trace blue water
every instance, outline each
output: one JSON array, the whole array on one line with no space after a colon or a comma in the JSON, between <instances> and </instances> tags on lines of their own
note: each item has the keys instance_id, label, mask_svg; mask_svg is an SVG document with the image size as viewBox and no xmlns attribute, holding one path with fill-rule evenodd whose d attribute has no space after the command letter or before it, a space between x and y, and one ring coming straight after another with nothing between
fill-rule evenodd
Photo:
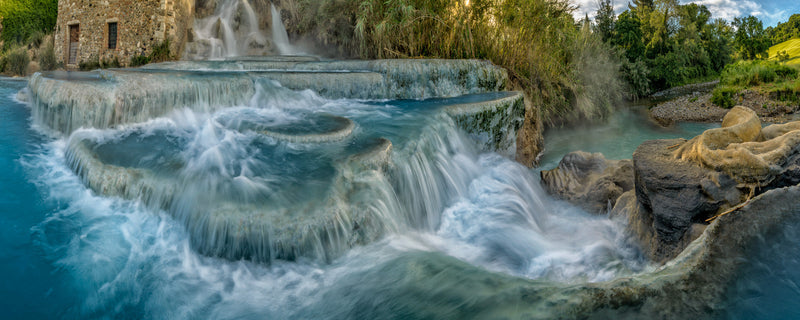
<instances>
[{"instance_id":1,"label":"blue water","mask_svg":"<svg viewBox=\"0 0 800 320\"><path fill-rule=\"evenodd\" d=\"M70 292L67 275L65 271L52 265L41 245L41 233L38 226L54 212L58 211L61 204L46 197L32 181L31 174L45 174L41 172L31 171L22 166L27 156L41 151L42 145L49 140L30 129L30 110L23 104L16 102L13 96L27 84L23 81L0 80L0 167L0 238L0 273L3 279L0 283L0 306L3 310L4 318L12 319L33 318L46 318L65 313L67 309L71 308L79 301Z\"/></svg>"},{"instance_id":2,"label":"blue water","mask_svg":"<svg viewBox=\"0 0 800 320\"><path fill-rule=\"evenodd\" d=\"M411 230L402 234L390 234L375 243L356 247L342 257L326 264L315 261L276 261L271 265L206 257L193 251L185 227L165 212L143 207L139 202L99 196L88 190L64 163L65 139L44 136L31 127L29 108L12 98L26 83L2 79L0 83L0 235L0 305L4 319L145 319L306 319L329 318L367 319L474 318L502 314L513 318L530 313L518 297L495 293L523 292L508 288L532 288L546 281L602 281L648 269L619 237L619 225L602 217L593 216L542 195L535 172L495 154L466 151L453 155L470 175L459 196L448 203L435 230ZM752 246L753 258L745 262L740 277L728 287L725 318L797 318L800 276L800 249L796 244L797 226L788 226ZM640 141L660 137L689 137L713 125L691 124L665 129L650 124L635 109L623 110L606 124L549 131L543 165L553 167L564 153L580 149L607 154L611 159L628 158ZM420 125L412 116L401 112L374 123L374 134L393 138L407 134L409 126ZM427 112L430 102L370 102L366 104ZM359 109L347 111L353 119L359 119ZM400 148L413 143L404 141L395 146Z\"/></svg>"}]
</instances>

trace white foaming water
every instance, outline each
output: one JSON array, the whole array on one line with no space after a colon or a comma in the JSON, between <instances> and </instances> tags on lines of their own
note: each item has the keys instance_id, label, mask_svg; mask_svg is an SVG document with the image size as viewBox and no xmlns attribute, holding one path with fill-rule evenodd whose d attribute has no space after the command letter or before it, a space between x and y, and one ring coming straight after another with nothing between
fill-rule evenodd
<instances>
[{"instance_id":1,"label":"white foaming water","mask_svg":"<svg viewBox=\"0 0 800 320\"><path fill-rule=\"evenodd\" d=\"M341 312L341 308L360 308L353 302L366 297L339 296L340 301L329 301L328 294L338 292L353 285L352 278L361 279L362 285L369 288L373 280L359 276L372 274L399 259L417 259L417 252L440 252L492 270L526 276L573 280L570 276L593 280L608 279L608 266L580 265L579 261L590 262L610 255L594 249L598 246L608 246L614 239L613 234L597 235L614 230L609 222L552 202L538 194L537 187L530 185L519 190L509 190L529 177L524 168L494 155L484 155L475 163L483 173L471 183L468 195L446 209L441 227L436 231L411 231L390 236L379 242L356 249L329 264L319 264L313 261L277 262L269 265L204 257L191 249L189 237L182 224L162 212L149 210L133 202L98 196L87 190L64 164L65 141L59 140L44 146L40 153L26 157L24 161L28 170L50 201L66 204L34 230L36 240L53 263L70 274L81 305L65 316L84 317L91 316L114 317L140 315L153 318L186 319L205 318L224 319L334 317L336 313L327 314L324 310ZM554 209L550 214L517 207L538 203ZM601 232L581 233L599 226ZM541 227L556 229L541 234ZM556 226L565 222L572 223L572 227ZM457 285L442 283L442 287ZM627 274L616 270L614 274Z\"/></svg>"},{"instance_id":2,"label":"white foaming water","mask_svg":"<svg viewBox=\"0 0 800 320\"><path fill-rule=\"evenodd\" d=\"M287 55L294 54L295 50L289 41L287 32L282 22L280 13L272 3L270 5L271 10L272 30L272 36L273 42L281 55Z\"/></svg>"},{"instance_id":3,"label":"white foaming water","mask_svg":"<svg viewBox=\"0 0 800 320\"><path fill-rule=\"evenodd\" d=\"M329 263L300 256L293 262L275 260L268 264L227 260L200 255L185 216L117 198L101 197L88 190L67 166L67 140L56 140L24 159L29 175L51 202L63 205L35 229L35 237L48 257L75 280L73 285L83 304L73 311L73 317L137 317L180 319L209 318L335 318L342 308L368 308L358 303L370 297L339 295L353 287L379 287L381 282L370 275L391 279L400 271L415 267L408 262L430 259L420 252L432 254L446 265L457 263L443 258L450 256L478 267L470 270L492 277L490 270L530 278L558 281L600 281L640 271L646 263L621 239L619 227L604 217L593 216L545 196L533 171L493 153L481 154L441 110L407 110L398 103L371 104L347 100L326 100L306 91L294 92L272 86L259 87L248 105L223 109L212 113L180 109L165 117L119 130L80 130L72 137L89 136L99 145L123 140L131 134L128 129L140 131L143 139L170 131L169 138L187 142L177 154L186 165L177 181L205 181L200 185L186 184L185 203L215 198L215 194L236 194L245 202L272 192L272 183L293 177L256 175L264 160L255 160L252 143L303 151L308 145L276 142L245 129L247 121L276 125L292 123L312 113L327 113L347 117L359 124L354 135L384 136L393 141L392 166L384 173L373 170L353 173L356 182L369 186L347 199L364 203L385 226L383 240L354 247ZM416 289L426 291L457 287L457 283L437 283L436 289L421 282ZM144 162L159 162L157 156Z\"/></svg>"},{"instance_id":4,"label":"white foaming water","mask_svg":"<svg viewBox=\"0 0 800 320\"><path fill-rule=\"evenodd\" d=\"M187 52L187 57L193 59L220 59L228 57L251 55L264 55L269 53L268 40L265 33L259 28L259 20L253 8L248 0L229 0L220 1L213 15L200 19L196 19L194 24L195 36L194 43L198 51L191 53Z\"/></svg>"}]
</instances>

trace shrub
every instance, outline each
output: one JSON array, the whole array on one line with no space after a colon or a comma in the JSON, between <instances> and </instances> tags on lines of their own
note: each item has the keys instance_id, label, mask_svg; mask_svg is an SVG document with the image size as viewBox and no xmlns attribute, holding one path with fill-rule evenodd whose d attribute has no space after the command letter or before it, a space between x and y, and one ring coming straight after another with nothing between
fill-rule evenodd
<instances>
[{"instance_id":1,"label":"shrub","mask_svg":"<svg viewBox=\"0 0 800 320\"><path fill-rule=\"evenodd\" d=\"M711 101L715 104L723 108L727 108L728 109L733 107L735 103L734 96L738 94L740 90L740 87L721 85L713 90Z\"/></svg>"},{"instance_id":2,"label":"shrub","mask_svg":"<svg viewBox=\"0 0 800 320\"><path fill-rule=\"evenodd\" d=\"M103 68L117 68L121 67L121 65L118 58L116 57L112 57L114 58L104 59L100 62L100 67Z\"/></svg>"},{"instance_id":3,"label":"shrub","mask_svg":"<svg viewBox=\"0 0 800 320\"><path fill-rule=\"evenodd\" d=\"M756 86L761 84L784 80L796 77L798 74L798 69L783 65L773 61L743 61L726 66L721 76L721 83L727 85L750 86Z\"/></svg>"},{"instance_id":4,"label":"shrub","mask_svg":"<svg viewBox=\"0 0 800 320\"><path fill-rule=\"evenodd\" d=\"M150 63L150 57L143 55L138 55L140 56L136 56L132 57L130 62L129 67L136 67L144 65Z\"/></svg>"},{"instance_id":5,"label":"shrub","mask_svg":"<svg viewBox=\"0 0 800 320\"><path fill-rule=\"evenodd\" d=\"M153 50L149 56L149 62L162 62L167 61L171 59L170 44L170 40L167 38L166 40L160 43L153 47Z\"/></svg>"},{"instance_id":6,"label":"shrub","mask_svg":"<svg viewBox=\"0 0 800 320\"><path fill-rule=\"evenodd\" d=\"M28 66L30 62L30 58L26 50L22 47L18 47L8 52L6 56L6 69L14 75L24 76L27 74Z\"/></svg>"},{"instance_id":7,"label":"shrub","mask_svg":"<svg viewBox=\"0 0 800 320\"><path fill-rule=\"evenodd\" d=\"M101 68L101 65L99 59L95 56L91 56L88 61L83 61L79 63L79 69L82 71L89 71Z\"/></svg>"},{"instance_id":8,"label":"shrub","mask_svg":"<svg viewBox=\"0 0 800 320\"><path fill-rule=\"evenodd\" d=\"M786 50L781 51L777 52L776 56L777 60L782 62L790 59L790 57Z\"/></svg>"},{"instance_id":9,"label":"shrub","mask_svg":"<svg viewBox=\"0 0 800 320\"><path fill-rule=\"evenodd\" d=\"M34 48L40 48L44 40L45 36L43 32L39 30L34 30L29 36L27 40L28 44L29 44Z\"/></svg>"},{"instance_id":10,"label":"shrub","mask_svg":"<svg viewBox=\"0 0 800 320\"><path fill-rule=\"evenodd\" d=\"M48 71L56 69L57 63L54 49L54 45L52 41L47 41L49 42L45 43L40 52L38 60L41 70Z\"/></svg>"}]
</instances>

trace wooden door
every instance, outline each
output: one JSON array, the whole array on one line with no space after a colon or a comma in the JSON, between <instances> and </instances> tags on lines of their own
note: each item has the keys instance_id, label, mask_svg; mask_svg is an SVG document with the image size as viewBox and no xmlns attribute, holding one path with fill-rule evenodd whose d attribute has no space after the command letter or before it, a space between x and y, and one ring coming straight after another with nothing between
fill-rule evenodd
<instances>
[{"instance_id":1,"label":"wooden door","mask_svg":"<svg viewBox=\"0 0 800 320\"><path fill-rule=\"evenodd\" d=\"M79 25L69 25L69 41L68 60L68 64L74 65L77 64L77 59L78 49L80 30Z\"/></svg>"}]
</instances>

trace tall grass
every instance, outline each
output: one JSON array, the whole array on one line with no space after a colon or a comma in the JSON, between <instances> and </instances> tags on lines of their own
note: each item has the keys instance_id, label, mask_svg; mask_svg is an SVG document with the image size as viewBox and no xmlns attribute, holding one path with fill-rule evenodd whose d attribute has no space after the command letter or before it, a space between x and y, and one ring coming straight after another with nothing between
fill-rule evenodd
<instances>
[{"instance_id":1,"label":"tall grass","mask_svg":"<svg viewBox=\"0 0 800 320\"><path fill-rule=\"evenodd\" d=\"M512 80L541 107L543 118L552 121L579 118L595 118L604 114L606 109L621 93L617 72L619 65L610 50L600 41L593 40L594 35L575 24L571 14L574 9L568 0L470 0L468 6L466 0L299 0L302 19L294 26L296 33L310 35L318 42L337 49L340 55L364 58L470 58L487 59L509 70Z\"/></svg>"},{"instance_id":2,"label":"tall grass","mask_svg":"<svg viewBox=\"0 0 800 320\"><path fill-rule=\"evenodd\" d=\"M13 75L23 76L27 75L28 67L30 62L30 58L27 52L24 47L17 47L13 48L6 53L5 58L6 70L10 72Z\"/></svg>"},{"instance_id":3,"label":"tall grass","mask_svg":"<svg viewBox=\"0 0 800 320\"><path fill-rule=\"evenodd\" d=\"M748 87L762 87L761 91L765 91L779 100L789 100L794 101L800 93L800 71L795 67L785 65L774 61L755 60L753 61L742 61L726 66L721 75L720 81L721 85L714 89L711 101L719 106L726 108L730 108L735 104L736 96L744 89Z\"/></svg>"},{"instance_id":4,"label":"tall grass","mask_svg":"<svg viewBox=\"0 0 800 320\"><path fill-rule=\"evenodd\" d=\"M49 36L50 37L44 37L44 44L40 48L38 59L39 67L40 65L41 70L46 71L54 70L57 66L56 56L55 55L53 37Z\"/></svg>"},{"instance_id":5,"label":"tall grass","mask_svg":"<svg viewBox=\"0 0 800 320\"><path fill-rule=\"evenodd\" d=\"M149 56L149 62L162 62L171 60L172 57L170 49L170 39L168 38L154 46L150 55Z\"/></svg>"},{"instance_id":6,"label":"tall grass","mask_svg":"<svg viewBox=\"0 0 800 320\"><path fill-rule=\"evenodd\" d=\"M740 86L754 86L789 79L796 78L798 74L798 70L794 68L772 61L756 61L743 61L729 65L723 71L720 80L722 84Z\"/></svg>"}]
</instances>

